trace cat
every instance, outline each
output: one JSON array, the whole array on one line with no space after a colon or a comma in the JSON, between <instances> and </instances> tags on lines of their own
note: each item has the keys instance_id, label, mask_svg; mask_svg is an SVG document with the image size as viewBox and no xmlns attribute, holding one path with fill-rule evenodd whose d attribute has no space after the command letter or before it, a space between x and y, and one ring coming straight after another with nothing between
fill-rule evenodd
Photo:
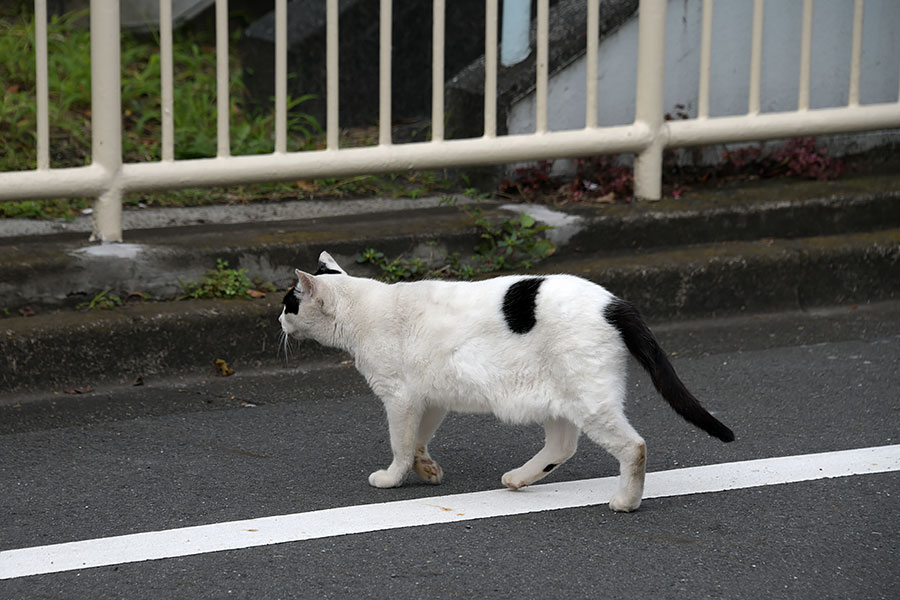
<instances>
[{"instance_id":1,"label":"cat","mask_svg":"<svg viewBox=\"0 0 900 600\"><path fill-rule=\"evenodd\" d=\"M440 465L429 455L428 444L448 411L490 412L508 423L543 423L546 444L532 459L502 475L502 484L515 490L542 479L574 455L581 431L619 460L619 487L609 504L613 511L633 511L641 505L646 461L646 444L623 413L628 351L647 370L658 392L684 419L726 443L735 439L732 431L703 408L678 377L666 355L636 309L595 283L570 275L510 275L474 282L432 280L391 284L348 275L327 252L322 252L314 275L296 269L297 283L285 294L280 321L285 338L308 339L347 351L386 410L393 459L389 466L368 476L370 485L384 489L401 485L411 469L425 482L439 484L444 476Z\"/></svg>"}]
</instances>

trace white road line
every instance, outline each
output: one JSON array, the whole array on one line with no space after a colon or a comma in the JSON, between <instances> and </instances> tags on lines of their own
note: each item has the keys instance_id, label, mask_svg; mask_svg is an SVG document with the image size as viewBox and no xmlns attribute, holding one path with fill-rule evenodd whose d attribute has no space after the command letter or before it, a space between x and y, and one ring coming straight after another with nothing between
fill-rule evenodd
<instances>
[{"instance_id":1,"label":"white road line","mask_svg":"<svg viewBox=\"0 0 900 600\"><path fill-rule=\"evenodd\" d=\"M383 503L343 507L310 512L103 538L44 546L0 551L0 580L34 575L152 560L360 533L580 507L607 503L616 490L617 477L595 479L537 485L515 492L503 489ZM648 473L644 499L733 490L847 476L900 471L900 444L871 448L745 461Z\"/></svg>"}]
</instances>

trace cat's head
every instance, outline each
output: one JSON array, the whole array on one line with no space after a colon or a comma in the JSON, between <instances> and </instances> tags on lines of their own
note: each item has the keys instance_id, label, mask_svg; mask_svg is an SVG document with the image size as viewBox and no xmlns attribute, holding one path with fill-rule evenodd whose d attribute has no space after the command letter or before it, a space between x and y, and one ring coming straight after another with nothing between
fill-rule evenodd
<instances>
[{"instance_id":1,"label":"cat's head","mask_svg":"<svg viewBox=\"0 0 900 600\"><path fill-rule=\"evenodd\" d=\"M297 283L288 290L283 299L283 309L279 319L284 335L300 339L310 338L324 343L334 331L333 308L335 293L331 280L336 276L348 275L328 253L323 251L319 257L316 273L312 274L296 269Z\"/></svg>"}]
</instances>

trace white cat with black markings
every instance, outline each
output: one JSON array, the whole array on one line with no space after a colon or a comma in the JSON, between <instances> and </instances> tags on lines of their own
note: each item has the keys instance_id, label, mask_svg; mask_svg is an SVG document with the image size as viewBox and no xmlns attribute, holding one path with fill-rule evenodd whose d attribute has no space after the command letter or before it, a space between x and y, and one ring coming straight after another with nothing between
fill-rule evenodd
<instances>
[{"instance_id":1,"label":"white cat with black markings","mask_svg":"<svg viewBox=\"0 0 900 600\"><path fill-rule=\"evenodd\" d=\"M540 480L574 455L581 431L620 461L620 487L609 505L615 511L633 511L640 505L644 484L646 456L645 442L624 417L623 405L626 389L626 361L629 350L647 371L660 394L684 419L725 442L734 440L732 431L707 412L680 381L667 357L633 306L592 282L569 275L499 277L479 282L426 281L391 284L350 276L324 251L315 275L297 270L298 283L286 294L280 321L286 335L346 350L386 409L393 459L388 468L371 473L368 483L380 489L402 485L410 469L426 482L439 484L444 472L428 453L428 444L448 411L491 412L509 423L542 423L545 431L545 446L523 465L502 475L502 484L515 490Z\"/></svg>"}]
</instances>

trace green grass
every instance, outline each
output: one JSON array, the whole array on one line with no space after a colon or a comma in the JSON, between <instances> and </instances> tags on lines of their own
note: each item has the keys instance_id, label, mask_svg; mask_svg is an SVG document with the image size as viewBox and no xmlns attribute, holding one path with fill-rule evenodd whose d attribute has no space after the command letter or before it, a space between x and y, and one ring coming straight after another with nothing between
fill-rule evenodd
<instances>
[{"instance_id":1,"label":"green grass","mask_svg":"<svg viewBox=\"0 0 900 600\"><path fill-rule=\"evenodd\" d=\"M251 292L254 288L254 283L248 278L248 269L237 269L229 268L229 262L217 258L217 269L209 269L199 282L190 282L186 283L178 280L185 293L178 299L225 298L252 298ZM260 282L259 287L263 287L272 292L274 288L270 283Z\"/></svg>"},{"instance_id":2,"label":"green grass","mask_svg":"<svg viewBox=\"0 0 900 600\"><path fill-rule=\"evenodd\" d=\"M87 13L75 12L59 17L52 17L48 26L49 97L51 140L51 167L69 167L87 164L90 160L90 33L76 24ZM36 134L34 34L34 16L24 10L21 14L0 16L0 79L3 83L2 120L0 126L3 171L36 168ZM175 155L177 159L211 157L216 155L216 111L215 48L198 34L176 32L174 46L174 107ZM126 162L155 161L161 158L160 57L157 41L137 38L123 31L121 42L123 131L123 158ZM237 155L273 152L273 118L271 114L258 115L248 111L248 92L243 82L243 72L233 42L230 46L231 152ZM299 109L308 96L289 99L288 150L307 149L320 131L318 123Z\"/></svg>"},{"instance_id":3,"label":"green grass","mask_svg":"<svg viewBox=\"0 0 900 600\"><path fill-rule=\"evenodd\" d=\"M83 11L51 18L48 29L50 161L53 168L82 166L90 163L91 145L90 58L90 33L78 24L88 15ZM36 169L36 118L35 95L34 18L29 8L0 8L0 172ZM199 32L174 31L174 148L176 160L216 156L216 93L214 32ZM340 180L334 179L128 195L124 205L179 206L266 199L384 195L413 197L448 186L445 179L435 174L416 173L390 176L366 176ZM157 39L136 37L123 31L121 39L123 135L122 146L124 162L158 161L161 157L160 55ZM240 33L232 35L230 65L230 124L231 154L238 155L270 153L274 150L274 113L252 111L237 48ZM0 203L0 218L71 218L93 202L88 198ZM324 144L320 126L313 117L302 112L302 105L310 96L288 97L288 151L321 148Z\"/></svg>"},{"instance_id":4,"label":"green grass","mask_svg":"<svg viewBox=\"0 0 900 600\"><path fill-rule=\"evenodd\" d=\"M506 270L529 269L555 252L556 247L543 233L553 227L538 224L534 218L524 213L499 222L487 218L479 205L457 207L470 216L479 233L479 242L473 249L474 254L468 258L453 252L428 262L418 257L400 256L392 259L374 248L365 248L356 262L372 264L380 270L379 279L389 282L445 278L462 279L467 280L480 275ZM456 206L455 200L449 198L444 200L444 204Z\"/></svg>"}]
</instances>

